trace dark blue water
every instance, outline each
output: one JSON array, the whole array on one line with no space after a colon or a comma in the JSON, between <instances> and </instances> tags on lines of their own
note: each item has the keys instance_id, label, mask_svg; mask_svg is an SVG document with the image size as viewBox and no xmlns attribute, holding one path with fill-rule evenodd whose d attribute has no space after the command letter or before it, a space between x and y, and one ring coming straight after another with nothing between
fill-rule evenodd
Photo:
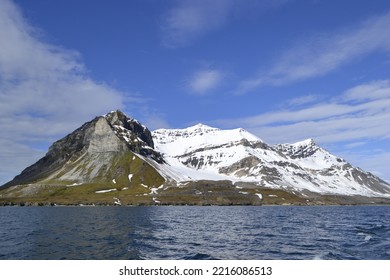
<instances>
[{"instance_id":1,"label":"dark blue water","mask_svg":"<svg viewBox=\"0 0 390 280\"><path fill-rule=\"evenodd\" d=\"M0 259L289 259L390 259L390 207L365 207L361 206L345 207L185 207L0 207Z\"/></svg>"}]
</instances>

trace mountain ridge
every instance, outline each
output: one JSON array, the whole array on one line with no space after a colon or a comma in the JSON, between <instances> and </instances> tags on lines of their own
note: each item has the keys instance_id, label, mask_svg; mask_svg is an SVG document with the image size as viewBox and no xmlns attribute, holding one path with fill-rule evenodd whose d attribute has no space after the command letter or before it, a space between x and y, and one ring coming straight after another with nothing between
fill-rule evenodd
<instances>
[{"instance_id":1,"label":"mountain ridge","mask_svg":"<svg viewBox=\"0 0 390 280\"><path fill-rule=\"evenodd\" d=\"M53 143L44 157L24 170L11 181L0 187L0 201L47 201L52 200L66 204L73 203L158 204L249 204L256 205L271 202L282 204L289 200L294 203L307 204L314 203L313 199L332 197L331 201L338 201L342 197L347 197L347 201L355 201L355 197L360 197L357 201L390 199L390 185L376 176L353 166L344 160L333 155L316 144L312 138L291 144L270 145L251 133L241 128L226 130L199 124L183 129L159 129L152 132L138 121L118 110L95 118L61 139ZM271 193L267 196L262 194Z\"/></svg>"},{"instance_id":2,"label":"mountain ridge","mask_svg":"<svg viewBox=\"0 0 390 280\"><path fill-rule=\"evenodd\" d=\"M156 143L156 148L164 155L166 160L173 168L185 173L189 167L198 171L197 176L182 179L178 176L175 180L202 179L227 180L257 183L264 186L275 188L279 187L291 190L316 192L328 194L351 195L358 195L363 193L368 196L383 195L389 194L388 184L371 174L360 169L355 168L344 160L331 154L317 145L313 139L308 139L291 144L270 145L243 129L223 130L213 128L200 131L194 130L194 126L187 129L158 130L151 132ZM348 177L349 172L355 174L353 179ZM214 172L215 178L209 175ZM185 134L185 138L180 137Z\"/></svg>"}]
</instances>

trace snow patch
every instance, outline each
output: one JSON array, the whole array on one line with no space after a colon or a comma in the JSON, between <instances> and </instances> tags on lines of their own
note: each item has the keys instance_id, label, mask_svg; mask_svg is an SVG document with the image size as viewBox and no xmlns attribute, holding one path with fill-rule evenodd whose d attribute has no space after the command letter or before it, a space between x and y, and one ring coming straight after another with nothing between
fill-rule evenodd
<instances>
[{"instance_id":1,"label":"snow patch","mask_svg":"<svg viewBox=\"0 0 390 280\"><path fill-rule=\"evenodd\" d=\"M121 204L121 202L119 198L113 197L114 201L114 204L120 206Z\"/></svg>"},{"instance_id":2,"label":"snow patch","mask_svg":"<svg viewBox=\"0 0 390 280\"><path fill-rule=\"evenodd\" d=\"M151 188L150 190L152 191L148 194L158 194L158 191L163 188L164 185L162 185L156 188Z\"/></svg>"},{"instance_id":3,"label":"snow patch","mask_svg":"<svg viewBox=\"0 0 390 280\"><path fill-rule=\"evenodd\" d=\"M74 183L72 184L67 185L65 186L70 187L82 185L82 183ZM31 185L30 183L29 186Z\"/></svg>"},{"instance_id":4,"label":"snow patch","mask_svg":"<svg viewBox=\"0 0 390 280\"><path fill-rule=\"evenodd\" d=\"M105 193L115 191L117 191L117 189L109 189L105 190L95 191L95 193Z\"/></svg>"},{"instance_id":5,"label":"snow patch","mask_svg":"<svg viewBox=\"0 0 390 280\"><path fill-rule=\"evenodd\" d=\"M263 198L262 194L258 193L254 194L258 196L261 201Z\"/></svg>"}]
</instances>

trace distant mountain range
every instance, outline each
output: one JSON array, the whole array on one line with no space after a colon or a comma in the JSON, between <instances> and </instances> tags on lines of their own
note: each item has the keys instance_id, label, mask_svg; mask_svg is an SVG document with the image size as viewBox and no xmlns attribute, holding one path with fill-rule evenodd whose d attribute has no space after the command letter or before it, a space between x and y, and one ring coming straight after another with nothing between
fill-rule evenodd
<instances>
[{"instance_id":1,"label":"distant mountain range","mask_svg":"<svg viewBox=\"0 0 390 280\"><path fill-rule=\"evenodd\" d=\"M113 111L103 116L97 117L52 145L46 155L11 181L0 187L0 204L96 204L139 205L162 204L233 205L290 204L337 204L390 203L390 185L376 176L353 166L344 160L331 154L310 139L292 144L269 145L244 129L223 130L200 124L184 129L160 129L152 132L136 120L119 111Z\"/></svg>"}]
</instances>

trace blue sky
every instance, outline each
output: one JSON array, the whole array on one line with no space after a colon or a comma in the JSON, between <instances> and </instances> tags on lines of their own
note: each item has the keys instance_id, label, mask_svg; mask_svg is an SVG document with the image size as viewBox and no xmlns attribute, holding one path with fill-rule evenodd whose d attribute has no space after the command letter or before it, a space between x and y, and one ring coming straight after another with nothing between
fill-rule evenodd
<instances>
[{"instance_id":1,"label":"blue sky","mask_svg":"<svg viewBox=\"0 0 390 280\"><path fill-rule=\"evenodd\" d=\"M328 0L180 0L132 0L73 0L61 1L39 0L0 0L0 183L6 182L43 155L51 143L69 133L86 121L118 108L152 128L183 128L200 122L222 128L243 127L270 144L289 143L313 137L318 144L355 165L390 180L390 76L390 1Z\"/></svg>"}]
</instances>

